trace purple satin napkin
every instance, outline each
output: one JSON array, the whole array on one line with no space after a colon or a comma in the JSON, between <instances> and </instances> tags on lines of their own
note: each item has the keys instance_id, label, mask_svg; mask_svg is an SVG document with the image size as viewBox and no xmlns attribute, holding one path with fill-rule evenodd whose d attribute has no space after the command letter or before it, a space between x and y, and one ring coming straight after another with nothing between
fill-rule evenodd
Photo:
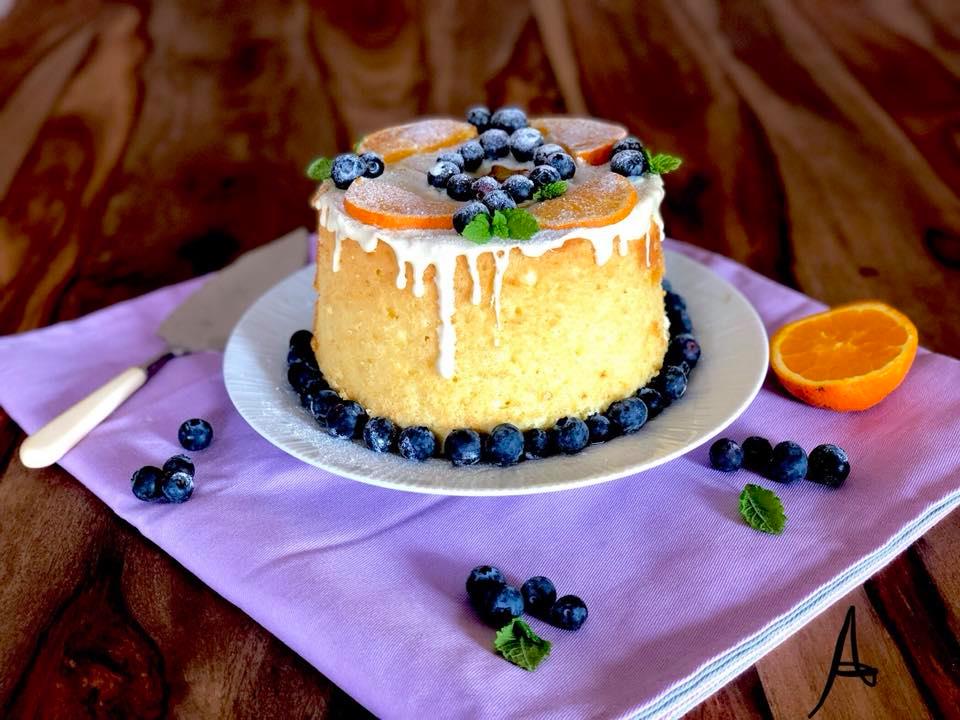
<instances>
[{"instance_id":1,"label":"purple satin napkin","mask_svg":"<svg viewBox=\"0 0 960 720\"><path fill-rule=\"evenodd\" d=\"M654 470L590 488L532 496L498 498L438 497L385 490L342 479L287 457L247 426L232 407L224 390L220 354L200 354L174 360L63 459L62 465L115 511L221 594L249 614L374 713L382 717L553 718L657 716L700 699L723 680L711 673L785 618L807 617L790 614L853 566L874 570L893 556L870 555L895 538L909 541L905 528L936 506L940 518L960 488L960 362L922 350L902 388L866 413L844 414L811 408L789 397L770 378L748 411L724 433L739 440L753 434L796 441L806 448L830 441L847 448L854 468L844 488L834 491L804 481L782 487L744 471L727 475L708 468L705 446ZM142 362L163 348L153 332L169 311L204 280L197 278L47 329L0 339L0 405L29 433L128 365ZM531 575L551 576L561 593L578 594L589 604L590 616L582 631L570 633L531 620L534 630L554 643L552 654L534 674L509 664L491 651L493 631L476 621L465 601L464 581L472 565L494 563L518 584ZM196 454L197 490L183 506L142 504L130 492L130 475L141 464L159 464L180 450L176 437L181 420L200 416L212 421L216 437L210 449ZM753 302L769 330L822 306L721 256L671 241L669 247L695 258L734 284ZM781 496L790 520L779 538L752 530L738 517L737 495L748 481L771 487Z\"/></svg>"}]
</instances>

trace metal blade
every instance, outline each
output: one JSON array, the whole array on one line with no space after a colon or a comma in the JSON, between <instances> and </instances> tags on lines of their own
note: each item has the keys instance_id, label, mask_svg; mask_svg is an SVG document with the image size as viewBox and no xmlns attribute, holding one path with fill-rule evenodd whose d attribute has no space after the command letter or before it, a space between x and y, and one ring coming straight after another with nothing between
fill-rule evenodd
<instances>
[{"instance_id":1,"label":"metal blade","mask_svg":"<svg viewBox=\"0 0 960 720\"><path fill-rule=\"evenodd\" d=\"M231 331L247 308L267 290L294 271L304 266L308 256L307 240L308 234L306 228L300 228L268 244L247 252L230 265L221 270L171 313L160 327L158 334L165 339L171 348L181 348L188 351L223 350Z\"/></svg>"}]
</instances>

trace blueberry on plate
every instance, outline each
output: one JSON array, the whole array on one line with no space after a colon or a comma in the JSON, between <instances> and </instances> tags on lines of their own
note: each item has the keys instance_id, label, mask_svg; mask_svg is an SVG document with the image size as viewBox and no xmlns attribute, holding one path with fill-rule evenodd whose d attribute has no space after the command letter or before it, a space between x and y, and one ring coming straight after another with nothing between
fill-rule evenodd
<instances>
[{"instance_id":1,"label":"blueberry on plate","mask_svg":"<svg viewBox=\"0 0 960 720\"><path fill-rule=\"evenodd\" d=\"M637 151L643 151L643 144L639 139L632 135L628 135L614 144L611 151L612 156L626 150Z\"/></svg>"},{"instance_id":2,"label":"blueberry on plate","mask_svg":"<svg viewBox=\"0 0 960 720\"><path fill-rule=\"evenodd\" d=\"M524 603L520 590L513 586L504 584L490 586L483 591L471 597L471 601L480 618L491 627L499 629L515 618L523 615Z\"/></svg>"},{"instance_id":3,"label":"blueberry on plate","mask_svg":"<svg viewBox=\"0 0 960 720\"><path fill-rule=\"evenodd\" d=\"M170 474L176 472L184 472L192 476L195 474L195 466L189 457L183 454L179 454L169 458L163 465L162 470L164 474Z\"/></svg>"},{"instance_id":4,"label":"blueberry on plate","mask_svg":"<svg viewBox=\"0 0 960 720\"><path fill-rule=\"evenodd\" d=\"M383 174L385 167L385 163L382 157L378 154L374 152L365 152L359 156L365 167L363 176L367 178L376 178Z\"/></svg>"},{"instance_id":5,"label":"blueberry on plate","mask_svg":"<svg viewBox=\"0 0 960 720\"><path fill-rule=\"evenodd\" d=\"M329 385L319 374L317 377L307 380L303 385L299 394L301 406L309 408L313 399L323 391L329 389Z\"/></svg>"},{"instance_id":6,"label":"blueberry on plate","mask_svg":"<svg viewBox=\"0 0 960 720\"><path fill-rule=\"evenodd\" d=\"M647 169L645 156L641 151L635 150L622 150L611 157L610 164L611 171L629 177L634 177L642 175Z\"/></svg>"},{"instance_id":7,"label":"blueberry on plate","mask_svg":"<svg viewBox=\"0 0 960 720\"><path fill-rule=\"evenodd\" d=\"M398 443L399 454L406 459L417 461L425 461L436 454L437 444L435 435L429 428L422 426L405 427L400 433Z\"/></svg>"},{"instance_id":8,"label":"blueberry on plate","mask_svg":"<svg viewBox=\"0 0 960 720\"><path fill-rule=\"evenodd\" d=\"M806 478L813 482L835 488L840 487L849 475L851 468L847 452L835 444L823 444L814 448L809 455Z\"/></svg>"},{"instance_id":9,"label":"blueberry on plate","mask_svg":"<svg viewBox=\"0 0 960 720\"><path fill-rule=\"evenodd\" d=\"M489 463L504 467L515 464L520 461L524 450L524 437L520 430L514 425L507 423L503 423L494 427L486 440L484 451L485 458Z\"/></svg>"},{"instance_id":10,"label":"blueberry on plate","mask_svg":"<svg viewBox=\"0 0 960 720\"><path fill-rule=\"evenodd\" d=\"M535 148L532 159L535 166L540 165L547 164L546 160L549 155L558 152L566 152L560 145L553 143L548 143Z\"/></svg>"},{"instance_id":11,"label":"blueberry on plate","mask_svg":"<svg viewBox=\"0 0 960 720\"><path fill-rule=\"evenodd\" d=\"M483 146L476 140L470 140L461 145L458 151L463 159L463 169L467 171L472 171L477 169L482 163L485 156L485 152Z\"/></svg>"},{"instance_id":12,"label":"blueberry on plate","mask_svg":"<svg viewBox=\"0 0 960 720\"><path fill-rule=\"evenodd\" d=\"M454 228L457 232L462 234L466 226L479 214L490 215L490 211L482 202L476 201L468 202L468 203L454 213L453 218L453 224Z\"/></svg>"},{"instance_id":13,"label":"blueberry on plate","mask_svg":"<svg viewBox=\"0 0 960 720\"><path fill-rule=\"evenodd\" d=\"M680 365L681 362L686 362L691 369L696 366L701 356L701 349L699 344L693 336L687 333L682 333L671 338L665 358L666 363L673 365Z\"/></svg>"},{"instance_id":14,"label":"blueberry on plate","mask_svg":"<svg viewBox=\"0 0 960 720\"><path fill-rule=\"evenodd\" d=\"M578 630L586 621L588 614L587 606L579 597L572 595L566 595L556 600L549 612L549 622L556 627L569 630Z\"/></svg>"},{"instance_id":15,"label":"blueberry on plate","mask_svg":"<svg viewBox=\"0 0 960 720\"><path fill-rule=\"evenodd\" d=\"M470 429L457 429L452 431L446 436L443 449L445 457L449 459L454 466L474 465L480 462L482 451L482 442L479 433Z\"/></svg>"},{"instance_id":16,"label":"blueberry on plate","mask_svg":"<svg viewBox=\"0 0 960 720\"><path fill-rule=\"evenodd\" d=\"M199 451L207 448L211 444L213 437L213 432L211 424L206 420L198 418L193 418L182 423L178 431L178 438L179 442L183 448L189 451Z\"/></svg>"},{"instance_id":17,"label":"blueberry on plate","mask_svg":"<svg viewBox=\"0 0 960 720\"><path fill-rule=\"evenodd\" d=\"M660 392L664 399L672 402L681 398L685 393L687 389L687 378L680 367L672 366L668 366L663 368L656 378L652 381L653 386Z\"/></svg>"},{"instance_id":18,"label":"blueberry on plate","mask_svg":"<svg viewBox=\"0 0 960 720\"><path fill-rule=\"evenodd\" d=\"M352 439L361 437L363 429L368 417L362 406L354 401L341 401L330 409L326 417L326 429L328 434L334 437L342 439Z\"/></svg>"},{"instance_id":19,"label":"blueberry on plate","mask_svg":"<svg viewBox=\"0 0 960 720\"><path fill-rule=\"evenodd\" d=\"M525 113L520 108L513 106L506 106L500 108L493 113L490 119L490 126L505 132L511 134L529 125Z\"/></svg>"},{"instance_id":20,"label":"blueberry on plate","mask_svg":"<svg viewBox=\"0 0 960 720\"><path fill-rule=\"evenodd\" d=\"M646 386L639 389L635 395L639 399L643 401L647 408L648 412L648 419L652 419L661 413L668 403L660 392L652 387Z\"/></svg>"},{"instance_id":21,"label":"blueberry on plate","mask_svg":"<svg viewBox=\"0 0 960 720\"><path fill-rule=\"evenodd\" d=\"M449 162L457 166L457 167L461 172L464 168L464 159L459 151L447 151L437 156L437 162Z\"/></svg>"},{"instance_id":22,"label":"blueberry on plate","mask_svg":"<svg viewBox=\"0 0 960 720\"><path fill-rule=\"evenodd\" d=\"M482 200L487 194L501 189L500 183L493 176L483 176L475 180L472 187L474 194L478 200Z\"/></svg>"},{"instance_id":23,"label":"blueberry on plate","mask_svg":"<svg viewBox=\"0 0 960 720\"><path fill-rule=\"evenodd\" d=\"M560 151L552 154L547 157L545 162L556 169L560 175L560 179L564 180L572 178L576 171L576 166L575 162L571 156L565 152Z\"/></svg>"},{"instance_id":24,"label":"blueberry on plate","mask_svg":"<svg viewBox=\"0 0 960 720\"><path fill-rule=\"evenodd\" d=\"M297 364L303 364L313 370L319 371L318 362L315 354L312 348L309 344L303 344L295 345L291 344L288 351L287 360L288 367Z\"/></svg>"},{"instance_id":25,"label":"blueberry on plate","mask_svg":"<svg viewBox=\"0 0 960 720\"><path fill-rule=\"evenodd\" d=\"M530 179L523 175L517 174L509 176L503 183L502 188L516 203L521 203L531 199L535 189L535 185Z\"/></svg>"},{"instance_id":26,"label":"blueberry on plate","mask_svg":"<svg viewBox=\"0 0 960 720\"><path fill-rule=\"evenodd\" d=\"M161 469L154 466L144 466L136 471L131 478L132 490L133 494L140 500L147 502L153 502L159 500L162 496L162 487L163 473Z\"/></svg>"},{"instance_id":27,"label":"blueberry on plate","mask_svg":"<svg viewBox=\"0 0 960 720\"><path fill-rule=\"evenodd\" d=\"M643 401L635 397L631 397L614 402L610 405L606 413L613 425L622 433L629 434L639 431L647 421L648 411L647 407Z\"/></svg>"},{"instance_id":28,"label":"blueberry on plate","mask_svg":"<svg viewBox=\"0 0 960 720\"><path fill-rule=\"evenodd\" d=\"M664 298L664 303L666 311L686 309L686 303L682 296L670 290L666 290Z\"/></svg>"},{"instance_id":29,"label":"blueberry on plate","mask_svg":"<svg viewBox=\"0 0 960 720\"><path fill-rule=\"evenodd\" d=\"M306 402L304 406L321 427L326 428L327 418L333 407L341 403L342 399L336 392L328 388L322 389L315 393L311 393L305 396Z\"/></svg>"},{"instance_id":30,"label":"blueberry on plate","mask_svg":"<svg viewBox=\"0 0 960 720\"><path fill-rule=\"evenodd\" d=\"M488 193L483 197L482 201L491 212L502 210L513 209L518 206L511 196L502 190L495 190Z\"/></svg>"},{"instance_id":31,"label":"blueberry on plate","mask_svg":"<svg viewBox=\"0 0 960 720\"><path fill-rule=\"evenodd\" d=\"M489 109L485 106L474 106L467 110L466 117L467 122L473 125L477 128L478 133L482 133L489 128L491 113Z\"/></svg>"},{"instance_id":32,"label":"blueberry on plate","mask_svg":"<svg viewBox=\"0 0 960 720\"><path fill-rule=\"evenodd\" d=\"M557 593L554 584L547 578L543 576L535 576L527 580L520 588L526 611L535 617L544 618L548 616L550 610L557 598Z\"/></svg>"},{"instance_id":33,"label":"blueberry on plate","mask_svg":"<svg viewBox=\"0 0 960 720\"><path fill-rule=\"evenodd\" d=\"M165 474L162 481L162 491L164 498L173 503L183 503L191 498L194 488L194 478L192 474L180 471Z\"/></svg>"},{"instance_id":34,"label":"blueberry on plate","mask_svg":"<svg viewBox=\"0 0 960 720\"><path fill-rule=\"evenodd\" d=\"M336 156L333 161L331 168L331 178L337 188L346 190L352 183L352 182L363 175L367 168L366 164L358 155L351 153L345 153Z\"/></svg>"},{"instance_id":35,"label":"blueberry on plate","mask_svg":"<svg viewBox=\"0 0 960 720\"><path fill-rule=\"evenodd\" d=\"M445 161L439 161L433 165L427 173L428 184L439 189L445 189L450 178L459 173L460 169L455 164Z\"/></svg>"},{"instance_id":36,"label":"blueberry on plate","mask_svg":"<svg viewBox=\"0 0 960 720\"><path fill-rule=\"evenodd\" d=\"M367 421L363 429L363 438L365 446L373 452L384 453L392 452L395 447L398 433L395 424L387 418L381 417L374 417Z\"/></svg>"},{"instance_id":37,"label":"blueberry on plate","mask_svg":"<svg viewBox=\"0 0 960 720\"><path fill-rule=\"evenodd\" d=\"M290 349L302 349L303 351L312 353L312 345L313 335L311 331L305 329L301 329L292 334L289 343Z\"/></svg>"},{"instance_id":38,"label":"blueberry on plate","mask_svg":"<svg viewBox=\"0 0 960 720\"><path fill-rule=\"evenodd\" d=\"M538 188L551 183L561 180L560 173L552 165L546 164L542 165L538 165L531 170L528 177Z\"/></svg>"},{"instance_id":39,"label":"blueberry on plate","mask_svg":"<svg viewBox=\"0 0 960 720\"><path fill-rule=\"evenodd\" d=\"M768 475L771 480L784 483L789 483L804 478L808 469L808 458L802 447L792 441L785 441L776 445L773 449L771 460L768 470Z\"/></svg>"},{"instance_id":40,"label":"blueberry on plate","mask_svg":"<svg viewBox=\"0 0 960 720\"><path fill-rule=\"evenodd\" d=\"M466 588L468 596L472 597L477 595L485 589L495 585L499 585L506 584L506 579L502 572L497 568L489 565L483 565L473 568L466 582Z\"/></svg>"},{"instance_id":41,"label":"blueberry on plate","mask_svg":"<svg viewBox=\"0 0 960 720\"><path fill-rule=\"evenodd\" d=\"M687 334L692 333L693 329L692 321L686 308L679 308L667 311L667 315L670 326L669 330L672 337L682 334Z\"/></svg>"},{"instance_id":42,"label":"blueberry on plate","mask_svg":"<svg viewBox=\"0 0 960 720\"><path fill-rule=\"evenodd\" d=\"M290 366L287 373L288 382L294 391L300 393L309 382L320 379L320 372L302 363L297 363Z\"/></svg>"},{"instance_id":43,"label":"blueberry on plate","mask_svg":"<svg viewBox=\"0 0 960 720\"><path fill-rule=\"evenodd\" d=\"M539 130L529 127L525 127L514 132L510 139L510 148L513 155L517 161L522 162L530 161L536 148L543 145L543 137Z\"/></svg>"},{"instance_id":44,"label":"blueberry on plate","mask_svg":"<svg viewBox=\"0 0 960 720\"><path fill-rule=\"evenodd\" d=\"M762 475L766 475L768 471L772 457L773 448L770 442L765 438L758 436L750 436L744 440L742 444L743 456L743 466Z\"/></svg>"},{"instance_id":45,"label":"blueberry on plate","mask_svg":"<svg viewBox=\"0 0 960 720\"><path fill-rule=\"evenodd\" d=\"M664 277L661 282L661 286L665 293L672 293L673 291L672 284L668 279Z\"/></svg>"},{"instance_id":46,"label":"blueberry on plate","mask_svg":"<svg viewBox=\"0 0 960 720\"><path fill-rule=\"evenodd\" d=\"M466 173L457 173L449 178L446 185L446 189L448 196L452 199L459 201L468 201L474 198L472 186L475 180L473 176Z\"/></svg>"},{"instance_id":47,"label":"blueberry on plate","mask_svg":"<svg viewBox=\"0 0 960 720\"><path fill-rule=\"evenodd\" d=\"M578 453L586 447L589 441L589 429L585 422L579 418L567 416L558 420L554 428L557 434L557 445L560 452L570 455Z\"/></svg>"},{"instance_id":48,"label":"blueberry on plate","mask_svg":"<svg viewBox=\"0 0 960 720\"><path fill-rule=\"evenodd\" d=\"M531 460L547 457L555 453L555 438L553 438L549 431L538 428L527 429L523 434L524 438L524 459Z\"/></svg>"},{"instance_id":49,"label":"blueberry on plate","mask_svg":"<svg viewBox=\"0 0 960 720\"><path fill-rule=\"evenodd\" d=\"M709 457L711 466L716 469L725 472L730 472L738 470L742 467L744 459L744 453L740 445L731 439L726 438L722 438L715 441L711 446L709 450Z\"/></svg>"},{"instance_id":50,"label":"blueberry on plate","mask_svg":"<svg viewBox=\"0 0 960 720\"><path fill-rule=\"evenodd\" d=\"M589 433L589 443L595 443L604 442L615 436L615 429L610 419L604 415L599 413L595 413L585 418L585 424L587 425Z\"/></svg>"},{"instance_id":51,"label":"blueberry on plate","mask_svg":"<svg viewBox=\"0 0 960 720\"><path fill-rule=\"evenodd\" d=\"M479 136L478 141L484 150L485 157L489 159L497 159L505 157L509 152L509 135L501 129L488 129Z\"/></svg>"}]
</instances>

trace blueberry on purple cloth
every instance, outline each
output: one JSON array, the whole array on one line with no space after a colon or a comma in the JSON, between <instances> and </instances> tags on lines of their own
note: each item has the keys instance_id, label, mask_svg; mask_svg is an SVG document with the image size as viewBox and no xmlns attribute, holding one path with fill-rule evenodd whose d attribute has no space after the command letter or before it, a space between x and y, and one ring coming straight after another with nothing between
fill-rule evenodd
<instances>
[{"instance_id":1,"label":"blueberry on purple cloth","mask_svg":"<svg viewBox=\"0 0 960 720\"><path fill-rule=\"evenodd\" d=\"M768 477L776 482L789 483L804 478L808 469L808 459L805 451L796 443L789 441L785 441L776 445L773 449L771 460L768 470Z\"/></svg>"},{"instance_id":2,"label":"blueberry on purple cloth","mask_svg":"<svg viewBox=\"0 0 960 720\"><path fill-rule=\"evenodd\" d=\"M742 444L743 456L743 466L750 470L762 475L766 475L772 458L773 448L770 442L765 438L758 436L750 436L744 440Z\"/></svg>"},{"instance_id":3,"label":"blueberry on purple cloth","mask_svg":"<svg viewBox=\"0 0 960 720\"><path fill-rule=\"evenodd\" d=\"M572 178L576 171L576 166L575 162L571 156L565 152L560 151L547 156L545 163L556 169L560 175L560 179L565 180Z\"/></svg>"},{"instance_id":4,"label":"blueberry on purple cloth","mask_svg":"<svg viewBox=\"0 0 960 720\"><path fill-rule=\"evenodd\" d=\"M469 202L456 211L453 216L453 225L455 230L461 234L468 224L479 214L490 215L490 211L482 202L476 201Z\"/></svg>"},{"instance_id":5,"label":"blueberry on purple cloth","mask_svg":"<svg viewBox=\"0 0 960 720\"><path fill-rule=\"evenodd\" d=\"M331 436L342 439L353 439L362 437L363 429L368 417L362 406L354 401L342 401L330 409L326 418L326 430Z\"/></svg>"},{"instance_id":6,"label":"blueberry on purple cloth","mask_svg":"<svg viewBox=\"0 0 960 720\"><path fill-rule=\"evenodd\" d=\"M195 466L189 457L183 454L179 454L169 458L164 464L162 470L164 474L170 474L176 472L185 472L191 476L195 474Z\"/></svg>"},{"instance_id":7,"label":"blueberry on purple cloth","mask_svg":"<svg viewBox=\"0 0 960 720\"><path fill-rule=\"evenodd\" d=\"M528 177L538 188L560 180L561 179L559 171L551 165L547 164L542 164L534 167L529 173Z\"/></svg>"},{"instance_id":8,"label":"blueberry on purple cloth","mask_svg":"<svg viewBox=\"0 0 960 720\"><path fill-rule=\"evenodd\" d=\"M487 462L500 466L507 466L515 464L520 461L524 450L524 437L520 430L514 425L507 423L503 423L494 427L487 438L484 449L484 456Z\"/></svg>"},{"instance_id":9,"label":"blueberry on purple cloth","mask_svg":"<svg viewBox=\"0 0 960 720\"><path fill-rule=\"evenodd\" d=\"M668 403L664 399L662 394L656 389L652 387L646 386L637 390L636 397L643 401L647 407L648 413L648 419L652 419L661 413Z\"/></svg>"},{"instance_id":10,"label":"blueberry on purple cloth","mask_svg":"<svg viewBox=\"0 0 960 720\"><path fill-rule=\"evenodd\" d=\"M376 178L383 174L385 167L385 163L382 156L374 152L365 152L359 156L365 167L363 176L367 178Z\"/></svg>"},{"instance_id":11,"label":"blueberry on purple cloth","mask_svg":"<svg viewBox=\"0 0 960 720\"><path fill-rule=\"evenodd\" d=\"M503 181L502 189L517 203L521 203L531 199L535 189L535 185L530 179L523 175L517 174L510 176Z\"/></svg>"},{"instance_id":12,"label":"blueberry on purple cloth","mask_svg":"<svg viewBox=\"0 0 960 720\"><path fill-rule=\"evenodd\" d=\"M554 454L555 448L555 439L549 431L538 428L531 428L523 432L524 440L524 458L528 460L543 458Z\"/></svg>"},{"instance_id":13,"label":"blueberry on purple cloth","mask_svg":"<svg viewBox=\"0 0 960 720\"><path fill-rule=\"evenodd\" d=\"M615 436L616 430L610 419L605 415L598 413L594 413L584 420L589 432L589 443L595 443L604 442Z\"/></svg>"},{"instance_id":14,"label":"blueberry on purple cloth","mask_svg":"<svg viewBox=\"0 0 960 720\"><path fill-rule=\"evenodd\" d=\"M693 336L687 333L681 333L671 338L666 354L665 363L669 365L675 365L679 366L682 362L686 362L691 369L697 365L702 353L700 345Z\"/></svg>"},{"instance_id":15,"label":"blueberry on purple cloth","mask_svg":"<svg viewBox=\"0 0 960 720\"><path fill-rule=\"evenodd\" d=\"M429 428L422 426L405 427L400 433L398 443L398 453L406 459L417 461L425 461L436 454L437 444L435 435Z\"/></svg>"},{"instance_id":16,"label":"blueberry on purple cloth","mask_svg":"<svg viewBox=\"0 0 960 720\"><path fill-rule=\"evenodd\" d=\"M543 576L536 576L527 580L521 587L521 593L526 611L535 617L546 618L557 597L556 589L552 581Z\"/></svg>"},{"instance_id":17,"label":"blueberry on purple cloth","mask_svg":"<svg viewBox=\"0 0 960 720\"><path fill-rule=\"evenodd\" d=\"M479 433L470 429L455 429L446 436L443 447L444 455L455 466L473 465L480 462L482 453L482 442Z\"/></svg>"},{"instance_id":18,"label":"blueberry on purple cloth","mask_svg":"<svg viewBox=\"0 0 960 720\"><path fill-rule=\"evenodd\" d=\"M527 126L528 124L526 116L523 110L514 106L506 106L500 108L493 113L490 118L490 126L505 132L511 134Z\"/></svg>"},{"instance_id":19,"label":"blueberry on purple cloth","mask_svg":"<svg viewBox=\"0 0 960 720\"><path fill-rule=\"evenodd\" d=\"M505 157L509 152L509 135L501 129L489 129L480 134L478 141L484 150L485 157L489 159L497 159Z\"/></svg>"},{"instance_id":20,"label":"blueberry on purple cloth","mask_svg":"<svg viewBox=\"0 0 960 720\"><path fill-rule=\"evenodd\" d=\"M446 185L446 190L449 197L454 200L461 201L468 201L473 199L474 195L472 186L475 179L472 175L460 172L450 177Z\"/></svg>"},{"instance_id":21,"label":"blueberry on purple cloth","mask_svg":"<svg viewBox=\"0 0 960 720\"><path fill-rule=\"evenodd\" d=\"M510 145L511 151L516 160L520 162L525 162L530 161L536 148L543 145L543 137L539 130L529 127L525 127L520 129L513 133L510 139Z\"/></svg>"},{"instance_id":22,"label":"blueberry on purple cloth","mask_svg":"<svg viewBox=\"0 0 960 720\"><path fill-rule=\"evenodd\" d=\"M140 500L148 502L153 502L159 500L162 496L162 487L163 473L161 469L154 466L144 466L136 471L131 478L132 490L133 494Z\"/></svg>"},{"instance_id":23,"label":"blueberry on purple cloth","mask_svg":"<svg viewBox=\"0 0 960 720\"><path fill-rule=\"evenodd\" d=\"M612 148L611 153L612 156L626 150L639 151L643 151L643 144L639 139L632 135L628 135L615 143Z\"/></svg>"},{"instance_id":24,"label":"blueberry on purple cloth","mask_svg":"<svg viewBox=\"0 0 960 720\"><path fill-rule=\"evenodd\" d=\"M493 628L501 628L515 618L522 616L524 609L524 602L520 590L513 586L505 584L497 584L486 588L470 598L474 608L482 620Z\"/></svg>"},{"instance_id":25,"label":"blueberry on purple cloth","mask_svg":"<svg viewBox=\"0 0 960 720\"><path fill-rule=\"evenodd\" d=\"M605 413L616 429L623 434L629 434L639 431L647 421L648 413L647 405L636 396L613 402Z\"/></svg>"},{"instance_id":26,"label":"blueberry on purple cloth","mask_svg":"<svg viewBox=\"0 0 960 720\"><path fill-rule=\"evenodd\" d=\"M813 482L835 488L840 487L849 475L851 468L847 452L835 444L823 444L814 448L809 455L806 478Z\"/></svg>"},{"instance_id":27,"label":"blueberry on purple cloth","mask_svg":"<svg viewBox=\"0 0 960 720\"><path fill-rule=\"evenodd\" d=\"M364 427L363 432L363 438L365 446L369 449L379 453L383 453L392 452L395 447L398 433L395 424L387 418L381 417L374 417L369 420Z\"/></svg>"},{"instance_id":28,"label":"blueberry on purple cloth","mask_svg":"<svg viewBox=\"0 0 960 720\"><path fill-rule=\"evenodd\" d=\"M641 176L647 170L647 165L645 156L642 151L634 150L622 150L611 157L610 164L611 171L629 177Z\"/></svg>"},{"instance_id":29,"label":"blueberry on purple cloth","mask_svg":"<svg viewBox=\"0 0 960 720\"><path fill-rule=\"evenodd\" d=\"M343 153L334 158L331 168L331 178L338 189L346 189L351 185L353 181L362 176L367 171L367 165L360 157L352 153Z\"/></svg>"},{"instance_id":30,"label":"blueberry on purple cloth","mask_svg":"<svg viewBox=\"0 0 960 720\"><path fill-rule=\"evenodd\" d=\"M194 475L183 471L177 471L164 474L162 482L162 491L163 495L169 502L176 503L183 503L191 498L194 488Z\"/></svg>"},{"instance_id":31,"label":"blueberry on purple cloth","mask_svg":"<svg viewBox=\"0 0 960 720\"><path fill-rule=\"evenodd\" d=\"M470 140L460 146L458 151L463 159L463 169L467 171L472 171L477 169L482 163L485 156L485 152L483 146L476 140Z\"/></svg>"},{"instance_id":32,"label":"blueberry on purple cloth","mask_svg":"<svg viewBox=\"0 0 960 720\"><path fill-rule=\"evenodd\" d=\"M557 445L560 452L570 455L578 453L586 447L589 441L589 429L584 421L576 417L569 416L559 419L553 428L557 434Z\"/></svg>"},{"instance_id":33,"label":"blueberry on purple cloth","mask_svg":"<svg viewBox=\"0 0 960 720\"><path fill-rule=\"evenodd\" d=\"M572 595L566 595L556 600L549 612L549 622L556 627L569 630L578 630L586 621L588 614L587 606L579 597Z\"/></svg>"},{"instance_id":34,"label":"blueberry on purple cloth","mask_svg":"<svg viewBox=\"0 0 960 720\"><path fill-rule=\"evenodd\" d=\"M467 122L473 125L477 128L478 133L481 133L488 129L490 125L491 111L485 106L475 106L468 109L466 116Z\"/></svg>"},{"instance_id":35,"label":"blueberry on purple cloth","mask_svg":"<svg viewBox=\"0 0 960 720\"><path fill-rule=\"evenodd\" d=\"M479 593L490 586L506 584L506 579L502 572L497 568L489 565L482 565L473 568L466 582L466 588L468 596L473 597L479 595Z\"/></svg>"},{"instance_id":36,"label":"blueberry on purple cloth","mask_svg":"<svg viewBox=\"0 0 960 720\"><path fill-rule=\"evenodd\" d=\"M743 466L744 453L740 445L731 439L726 438L722 438L715 441L711 446L709 450L709 458L712 467L723 472L731 472L739 469Z\"/></svg>"},{"instance_id":37,"label":"blueberry on purple cloth","mask_svg":"<svg viewBox=\"0 0 960 720\"><path fill-rule=\"evenodd\" d=\"M206 449L211 444L213 437L213 432L211 424L206 420L198 418L192 418L182 423L178 431L178 438L179 442L183 448L189 451L198 451Z\"/></svg>"}]
</instances>

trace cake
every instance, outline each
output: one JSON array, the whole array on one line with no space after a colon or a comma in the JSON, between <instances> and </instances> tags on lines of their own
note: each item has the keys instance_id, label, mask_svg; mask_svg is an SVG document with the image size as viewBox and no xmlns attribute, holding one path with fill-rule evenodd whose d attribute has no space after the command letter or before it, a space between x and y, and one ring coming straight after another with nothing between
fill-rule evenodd
<instances>
[{"instance_id":1,"label":"cake","mask_svg":"<svg viewBox=\"0 0 960 720\"><path fill-rule=\"evenodd\" d=\"M315 176L324 178L313 199L318 221L312 350L326 387L361 406L368 416L388 418L398 427L425 427L441 439L455 429L468 428L482 434L506 423L522 431L552 428L560 417L584 419L637 392L660 372L671 336L664 303L661 203L665 191L653 157L621 126L592 119L563 117L527 118L519 109L505 108L492 114L480 107L469 112L468 122L433 118L381 130L362 139L355 151L324 162Z\"/></svg>"}]
</instances>

